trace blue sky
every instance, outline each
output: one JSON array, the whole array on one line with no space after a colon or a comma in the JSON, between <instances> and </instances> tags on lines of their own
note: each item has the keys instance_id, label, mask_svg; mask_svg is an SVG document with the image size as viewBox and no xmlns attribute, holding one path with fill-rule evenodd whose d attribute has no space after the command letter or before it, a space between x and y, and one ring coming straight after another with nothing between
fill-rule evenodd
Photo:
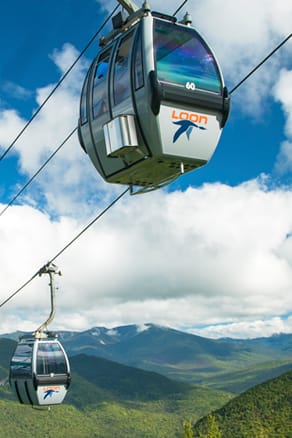
<instances>
[{"instance_id":1,"label":"blue sky","mask_svg":"<svg viewBox=\"0 0 292 438\"><path fill-rule=\"evenodd\" d=\"M205 336L263 336L282 331L292 332L292 241L292 193L291 188L292 150L292 39L280 51L233 94L231 113L214 155L208 164L195 172L184 175L164 190L137 197L127 196L56 261L63 274L59 281L58 311L54 324L56 328L81 330L96 325L114 326L123 324L152 322L192 331ZM4 151L97 30L116 2L61 0L23 2L12 0L3 5L0 21L1 46L0 85L0 148ZM1 265L1 301L13 292L66 244L103 208L124 189L103 182L80 147L76 135L57 155L18 200L0 219ZM192 13L194 24L216 51L229 90L235 85L282 40L291 32L292 6L285 0L255 0L247 8L244 0L208 0L195 6L191 2L181 10L180 19L186 10ZM0 192L2 209L77 124L80 88L88 67L97 50L96 40L51 100L0 164L2 182ZM41 278L34 281L1 310L0 331L33 330L48 314L48 291L46 279ZM181 2L172 0L167 3L152 0L152 9L172 14Z\"/></svg>"}]
</instances>

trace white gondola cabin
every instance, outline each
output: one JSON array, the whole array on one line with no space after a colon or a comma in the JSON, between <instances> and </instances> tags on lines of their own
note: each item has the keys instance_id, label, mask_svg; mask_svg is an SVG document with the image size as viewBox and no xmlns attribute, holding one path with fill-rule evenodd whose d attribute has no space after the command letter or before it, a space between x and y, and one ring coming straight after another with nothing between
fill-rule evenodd
<instances>
[{"instance_id":1,"label":"white gondola cabin","mask_svg":"<svg viewBox=\"0 0 292 438\"><path fill-rule=\"evenodd\" d=\"M144 7L126 19L121 18L119 24L115 20L113 35L102 42L104 45L91 65L85 80L81 97L79 126L78 131L80 143L89 156L96 169L106 181L134 186L141 186L146 191L160 187L178 177L181 173L196 169L209 161L216 147L229 113L230 101L220 68L212 50L197 31L190 26L189 20L179 24L175 18L150 11Z\"/></svg>"},{"instance_id":2,"label":"white gondola cabin","mask_svg":"<svg viewBox=\"0 0 292 438\"><path fill-rule=\"evenodd\" d=\"M41 338L34 335L26 335L21 338L12 357L10 365L10 385L17 397L20 403L34 405L50 405L62 403L66 395L71 379L69 362L66 354L60 342L52 334L47 335L43 332Z\"/></svg>"}]
</instances>

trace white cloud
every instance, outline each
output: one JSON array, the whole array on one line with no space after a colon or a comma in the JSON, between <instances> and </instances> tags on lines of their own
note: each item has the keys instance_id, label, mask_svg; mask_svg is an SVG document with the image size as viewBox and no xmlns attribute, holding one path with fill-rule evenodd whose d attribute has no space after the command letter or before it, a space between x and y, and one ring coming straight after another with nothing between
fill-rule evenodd
<instances>
[{"instance_id":1,"label":"white cloud","mask_svg":"<svg viewBox=\"0 0 292 438\"><path fill-rule=\"evenodd\" d=\"M292 168L292 70L282 69L279 74L279 79L277 83L274 88L274 94L276 101L280 102L284 113L286 117L285 129L285 133L287 137L287 140L283 141L280 148L275 165L275 171L281 174L291 172Z\"/></svg>"},{"instance_id":2,"label":"white cloud","mask_svg":"<svg viewBox=\"0 0 292 438\"><path fill-rule=\"evenodd\" d=\"M101 180L87 156L81 148L76 133L62 147L30 187L29 193L25 192L23 197L30 205L39 205L49 213L55 216L61 215L88 216L96 210L96 200L101 198L106 184ZM15 144L12 151L18 154L19 158L18 164L22 173L31 177L62 144L66 137L77 127L79 115L79 103L81 87L88 65L88 60L79 62L49 100L27 129ZM26 123L15 110L5 110L0 113L0 142L4 151ZM54 51L52 58L60 70L60 74L63 74L78 56L76 49L69 44L65 44L61 51ZM36 108L39 108L57 84L52 84L45 87L37 89L35 94ZM80 203L83 199L83 206L80 210Z\"/></svg>"},{"instance_id":3,"label":"white cloud","mask_svg":"<svg viewBox=\"0 0 292 438\"><path fill-rule=\"evenodd\" d=\"M58 328L84 329L92 326L103 325L112 327L120 324L153 322L176 327L210 324L210 333L241 335L268 333L266 326L260 322L270 320L270 330L279 330L282 322L288 331L290 322L274 316L292 312L291 288L292 284L292 193L283 189L267 190L263 177L236 187L220 184L209 184L197 189L190 188L185 192L156 192L140 197L126 197L55 261L64 275L59 279L58 306L55 324ZM1 302L22 284L72 239L108 202L114 194L122 191L124 187L107 185L100 178L79 145L75 135L60 151L22 199L27 205L11 207L0 219ZM290 25L292 5L286 1L270 2L255 1L247 7L242 0L222 2L221 7L213 0L208 0L204 3L188 5L198 29L203 31L215 49L230 83L236 82L285 34ZM80 89L88 64L85 60L76 67L15 147L23 174L32 175L77 124ZM0 331L32 330L46 318L48 313L48 287L46 278L37 277L5 307L0 320ZM287 87L291 72L286 67L273 85L279 58L275 57L271 63L248 83L245 99L255 109L267 91L282 103L287 121L286 133L289 138L281 150L290 171L290 131L291 119L290 92ZM15 110L0 112L0 144L6 147L25 122ZM52 59L63 74L78 54L71 45L65 45L62 50L54 52ZM55 84L35 90L36 107L42 103ZM175 1L163 4L157 0L151 7L173 12L179 4ZM285 47L280 60L288 64ZM248 108L237 98L244 111Z\"/></svg>"},{"instance_id":4,"label":"white cloud","mask_svg":"<svg viewBox=\"0 0 292 438\"><path fill-rule=\"evenodd\" d=\"M272 317L274 318L251 321L234 322L234 323L210 326L205 328L188 330L189 332L198 335L209 338L220 338L224 337L235 338L251 338L268 337L275 334L292 333L292 317L285 318L277 317Z\"/></svg>"},{"instance_id":5,"label":"white cloud","mask_svg":"<svg viewBox=\"0 0 292 438\"><path fill-rule=\"evenodd\" d=\"M3 151L4 153L4 149L8 148L16 136L15 132L16 133L20 132L24 125L25 125L25 121L19 116L16 110L5 110L0 112L0 143L3 148L4 145Z\"/></svg>"},{"instance_id":6,"label":"white cloud","mask_svg":"<svg viewBox=\"0 0 292 438\"><path fill-rule=\"evenodd\" d=\"M2 91L6 94L6 93L10 95L10 97L17 98L15 99L25 100L31 96L31 92L23 87L10 81L6 81L1 87Z\"/></svg>"},{"instance_id":7,"label":"white cloud","mask_svg":"<svg viewBox=\"0 0 292 438\"><path fill-rule=\"evenodd\" d=\"M288 141L283 141L281 144L280 150L277 156L277 159L275 165L275 171L280 174L284 174L292 171L292 142Z\"/></svg>"},{"instance_id":8,"label":"white cloud","mask_svg":"<svg viewBox=\"0 0 292 438\"><path fill-rule=\"evenodd\" d=\"M290 235L292 228L292 194L283 190L267 191L254 181L234 188L222 184L208 185L198 189L191 188L184 192L167 193L162 191L139 197L126 197L60 256L56 262L64 275L59 279L58 308L55 325L62 328L85 328L98 325L113 326L121 324L151 322L178 327L182 325L191 326L199 324L219 324L226 321L269 318L292 311L292 300L290 292L292 285L292 248ZM66 218L53 222L47 216L29 207L11 207L8 213L1 218L2 224L0 235L1 247L1 284L6 286L1 291L1 301L5 298L69 242L84 226L84 222ZM17 328L22 329L22 320L20 316L24 311L33 326L46 317L48 312L48 288L45 280L37 278L9 304L10 312L19 317ZM5 331L8 323L2 319L0 330Z\"/></svg>"},{"instance_id":9,"label":"white cloud","mask_svg":"<svg viewBox=\"0 0 292 438\"><path fill-rule=\"evenodd\" d=\"M274 93L276 100L280 102L286 116L286 121L285 130L287 137L292 138L292 70L282 69L279 74L279 79L277 83L274 88Z\"/></svg>"}]
</instances>

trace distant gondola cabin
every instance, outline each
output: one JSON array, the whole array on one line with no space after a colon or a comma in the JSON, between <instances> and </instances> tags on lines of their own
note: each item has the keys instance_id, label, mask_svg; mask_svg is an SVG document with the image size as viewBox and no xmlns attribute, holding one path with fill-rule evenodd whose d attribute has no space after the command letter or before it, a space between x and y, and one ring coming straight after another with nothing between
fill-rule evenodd
<instances>
[{"instance_id":1,"label":"distant gondola cabin","mask_svg":"<svg viewBox=\"0 0 292 438\"><path fill-rule=\"evenodd\" d=\"M45 405L58 404L62 403L67 393L71 378L69 362L66 354L60 342L54 337L37 338L32 335L28 335L21 338L12 357L10 365L10 384L20 403L34 405Z\"/></svg>"}]
</instances>

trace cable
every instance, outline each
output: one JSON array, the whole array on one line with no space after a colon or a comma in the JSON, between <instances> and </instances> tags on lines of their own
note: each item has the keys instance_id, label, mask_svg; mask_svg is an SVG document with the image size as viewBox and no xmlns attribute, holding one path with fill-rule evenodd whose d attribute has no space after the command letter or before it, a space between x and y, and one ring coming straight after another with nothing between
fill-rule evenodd
<instances>
[{"instance_id":1,"label":"cable","mask_svg":"<svg viewBox=\"0 0 292 438\"><path fill-rule=\"evenodd\" d=\"M291 38L292 34L290 34L273 50L252 70L235 86L229 91L229 94L231 94L237 89L256 71L272 56Z\"/></svg>"},{"instance_id":2,"label":"cable","mask_svg":"<svg viewBox=\"0 0 292 438\"><path fill-rule=\"evenodd\" d=\"M27 182L11 200L0 213L0 218L5 212L15 201L23 192L33 181L36 177L45 167L57 153L71 137L75 132L78 128L76 127L57 148L48 158L38 170Z\"/></svg>"},{"instance_id":3,"label":"cable","mask_svg":"<svg viewBox=\"0 0 292 438\"><path fill-rule=\"evenodd\" d=\"M49 261L49 264L54 262L66 249L70 246L86 231L99 219L112 207L130 190L130 187L126 187L128 188L123 192L116 198L100 213L79 233L61 250Z\"/></svg>"},{"instance_id":4,"label":"cable","mask_svg":"<svg viewBox=\"0 0 292 438\"><path fill-rule=\"evenodd\" d=\"M128 188L124 191L116 198L100 213L80 232L67 244L47 263L46 262L46 266L51 264L80 237L99 219L112 207L130 190L130 187L126 187ZM39 270L28 280L20 287L1 303L0 304L0 308L2 307L21 291L23 289L37 276L38 276L43 269L45 267L43 267Z\"/></svg>"},{"instance_id":5,"label":"cable","mask_svg":"<svg viewBox=\"0 0 292 438\"><path fill-rule=\"evenodd\" d=\"M177 14L187 2L189 0L184 0L183 2L175 12L172 16L175 17Z\"/></svg>"},{"instance_id":6,"label":"cable","mask_svg":"<svg viewBox=\"0 0 292 438\"><path fill-rule=\"evenodd\" d=\"M54 261L67 249L86 231L100 218L119 200L130 190L129 186L125 191L120 194L115 200L100 213L79 233L48 262L48 265ZM272 51L252 70L235 86L231 90L229 93L231 94L237 89L256 71L272 56L291 38L292 34L290 34ZM3 306L22 290L25 287L39 274L41 270L39 270L27 281L4 301L0 304L0 308ZM44 164L34 176L35 177L57 152L76 130L78 128L75 128L64 141ZM80 58L81 54L71 67L66 73L61 80L60 83L65 77L73 67ZM91 41L83 51L82 55L84 52L91 43L96 36L104 26L106 21L96 34ZM26 128L33 118L29 122L23 129L9 149L10 149ZM185 0L178 10L176 11L174 15L177 13L186 2L188 0ZM117 8L117 6L112 13L107 20L113 15ZM21 191L22 192L27 186L31 182L28 182ZM0 162L4 155L5 156L8 151L0 158ZM52 94L51 93L44 103L45 103ZM39 112L42 107L37 110ZM1 211L0 215L4 213Z\"/></svg>"},{"instance_id":7,"label":"cable","mask_svg":"<svg viewBox=\"0 0 292 438\"><path fill-rule=\"evenodd\" d=\"M9 146L0 157L0 161L4 160L3 159L11 149L27 128L35 118L45 105L57 89L68 75L85 52L105 26L116 11L120 5L117 5L116 7L103 23L98 30L92 37L76 59L71 66L65 73L44 101L34 113L33 115L25 125Z\"/></svg>"},{"instance_id":8,"label":"cable","mask_svg":"<svg viewBox=\"0 0 292 438\"><path fill-rule=\"evenodd\" d=\"M42 104L37 110L32 117L27 123L4 153L0 156L0 161L4 158L9 151L24 132L36 116L41 110L56 90L61 84L69 73L73 68L100 32L118 8L118 5L108 17L99 29L89 41L82 51L71 66L66 72ZM67 137L63 142L53 153L39 169L29 180L22 188L11 200L6 206L0 213L0 218L4 213L15 201L22 193L32 182L35 178L42 170L73 134L77 128L75 128Z\"/></svg>"},{"instance_id":9,"label":"cable","mask_svg":"<svg viewBox=\"0 0 292 438\"><path fill-rule=\"evenodd\" d=\"M27 281L12 294L4 301L0 304L0 308L2 307L15 296L25 287L39 274L39 271L38 271Z\"/></svg>"}]
</instances>

